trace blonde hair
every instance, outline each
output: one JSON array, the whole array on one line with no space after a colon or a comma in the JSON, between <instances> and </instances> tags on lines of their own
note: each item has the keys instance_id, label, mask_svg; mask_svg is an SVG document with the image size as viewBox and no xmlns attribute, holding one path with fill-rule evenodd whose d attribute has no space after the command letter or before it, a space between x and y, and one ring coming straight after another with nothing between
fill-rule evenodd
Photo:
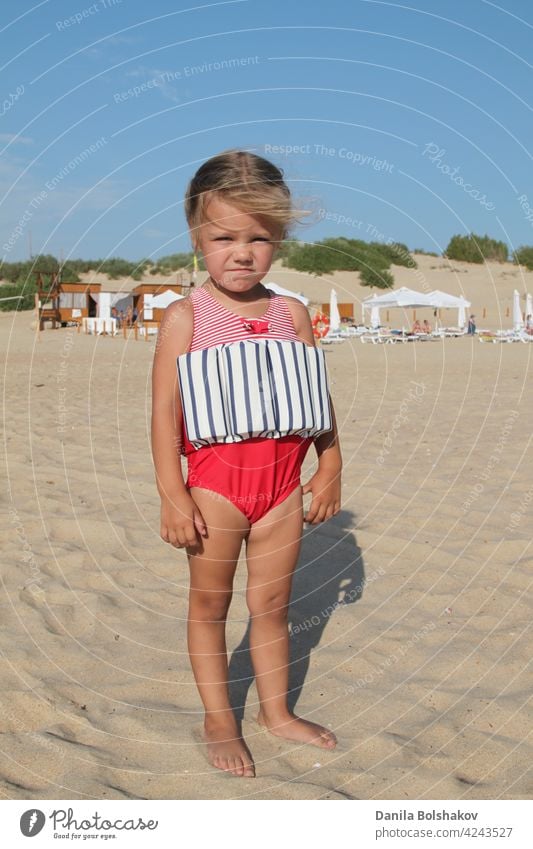
<instances>
[{"instance_id":1,"label":"blonde hair","mask_svg":"<svg viewBox=\"0 0 533 849\"><path fill-rule=\"evenodd\" d=\"M288 238L290 227L303 216L310 214L308 210L296 209L293 205L290 191L284 180L283 171L268 160L250 152L231 148L211 158L201 165L189 183L186 191L184 207L186 218L195 248L197 243L196 235L199 227L207 220L206 208L215 195L225 202L230 203L243 212L263 218L269 228L279 236L280 241Z\"/></svg>"}]
</instances>

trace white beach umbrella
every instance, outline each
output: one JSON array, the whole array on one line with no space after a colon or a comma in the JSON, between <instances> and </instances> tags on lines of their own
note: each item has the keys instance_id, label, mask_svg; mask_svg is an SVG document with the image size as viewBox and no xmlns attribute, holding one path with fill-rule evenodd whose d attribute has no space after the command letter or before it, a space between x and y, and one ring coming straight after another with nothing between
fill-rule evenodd
<instances>
[{"instance_id":1,"label":"white beach umbrella","mask_svg":"<svg viewBox=\"0 0 533 849\"><path fill-rule=\"evenodd\" d=\"M466 320L465 305L461 304L458 308L458 315L457 326L462 329L466 324Z\"/></svg>"},{"instance_id":2,"label":"white beach umbrella","mask_svg":"<svg viewBox=\"0 0 533 849\"><path fill-rule=\"evenodd\" d=\"M331 289L330 298L330 326L329 331L334 333L339 331L341 327L341 323L336 291L333 289Z\"/></svg>"},{"instance_id":3,"label":"white beach umbrella","mask_svg":"<svg viewBox=\"0 0 533 849\"><path fill-rule=\"evenodd\" d=\"M523 323L522 314L520 306L520 298L519 293L515 288L513 296L513 330L519 330L523 328Z\"/></svg>"},{"instance_id":4,"label":"white beach umbrella","mask_svg":"<svg viewBox=\"0 0 533 849\"><path fill-rule=\"evenodd\" d=\"M376 306L372 306L371 309L370 324L371 328L376 329L380 326L380 314L379 307Z\"/></svg>"}]
</instances>

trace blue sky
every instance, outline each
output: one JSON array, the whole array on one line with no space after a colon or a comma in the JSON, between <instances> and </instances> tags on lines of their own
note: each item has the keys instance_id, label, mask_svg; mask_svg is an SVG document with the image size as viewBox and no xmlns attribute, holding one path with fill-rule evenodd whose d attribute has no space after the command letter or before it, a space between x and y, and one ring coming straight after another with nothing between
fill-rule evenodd
<instances>
[{"instance_id":1,"label":"blue sky","mask_svg":"<svg viewBox=\"0 0 533 849\"><path fill-rule=\"evenodd\" d=\"M224 149L237 146L268 157L282 168L297 202L316 211L311 221L294 231L294 237L311 242L334 234L370 240L398 240L428 250L443 251L452 234L474 232L505 240L511 249L533 242L533 184L531 180L532 67L527 61L533 34L533 10L528 0L464 0L395 2L333 0L320 4L251 0L199 4L154 0L148 4L124 0L49 0L34 2L8 0L1 11L2 103L0 110L0 252L4 261L26 259L31 252L90 258L158 256L191 249L182 206L187 182L201 162Z\"/></svg>"}]
</instances>

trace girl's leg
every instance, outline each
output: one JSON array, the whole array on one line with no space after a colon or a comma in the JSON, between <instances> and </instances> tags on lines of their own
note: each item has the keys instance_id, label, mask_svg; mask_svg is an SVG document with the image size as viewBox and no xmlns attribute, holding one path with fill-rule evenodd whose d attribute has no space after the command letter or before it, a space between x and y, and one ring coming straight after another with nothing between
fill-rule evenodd
<instances>
[{"instance_id":1,"label":"girl's leg","mask_svg":"<svg viewBox=\"0 0 533 849\"><path fill-rule=\"evenodd\" d=\"M247 542L248 579L247 600L251 616L250 647L260 704L258 722L277 736L330 749L336 746L335 734L320 725L299 718L289 711L287 701L289 662L288 611L292 580L300 549L303 515L301 487L297 487L286 499L251 526Z\"/></svg>"},{"instance_id":2,"label":"girl's leg","mask_svg":"<svg viewBox=\"0 0 533 849\"><path fill-rule=\"evenodd\" d=\"M207 490L192 487L190 491L208 526L208 538L203 538L203 548L200 554L196 549L188 551L190 578L188 631L188 647L194 675L205 710L204 735L210 764L239 776L251 777L255 775L252 757L241 736L229 701L228 686L228 666L225 634L226 618L232 595L233 579L243 539L249 528L248 520L232 503Z\"/></svg>"}]
</instances>

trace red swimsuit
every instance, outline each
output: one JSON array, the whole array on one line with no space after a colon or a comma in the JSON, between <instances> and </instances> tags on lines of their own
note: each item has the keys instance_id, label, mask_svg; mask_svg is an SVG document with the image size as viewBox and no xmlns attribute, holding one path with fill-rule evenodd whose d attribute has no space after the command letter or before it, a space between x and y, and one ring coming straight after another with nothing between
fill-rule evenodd
<instances>
[{"instance_id":1,"label":"red swimsuit","mask_svg":"<svg viewBox=\"0 0 533 849\"><path fill-rule=\"evenodd\" d=\"M294 435L272 438L255 437L238 442L213 444L196 449L187 437L186 428L182 425L184 449L188 462L187 488L197 487L217 493L238 507L251 524L255 523L300 485L301 466L313 438ZM298 341L290 312L283 297L270 292L270 303L266 313L257 319L244 320L224 307L202 286L190 295L194 316L194 327L190 351L249 338L270 338ZM267 320L271 329L265 328Z\"/></svg>"}]
</instances>

